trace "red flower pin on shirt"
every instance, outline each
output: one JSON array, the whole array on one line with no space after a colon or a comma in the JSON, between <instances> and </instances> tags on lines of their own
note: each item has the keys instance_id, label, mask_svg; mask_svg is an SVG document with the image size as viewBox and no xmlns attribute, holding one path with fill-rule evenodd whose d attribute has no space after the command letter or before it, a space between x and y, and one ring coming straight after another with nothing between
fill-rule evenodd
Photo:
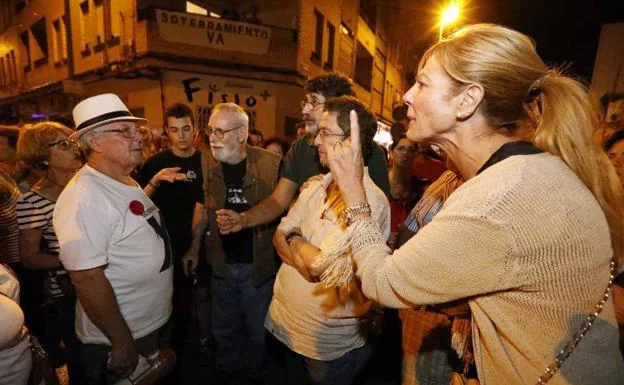
<instances>
[{"instance_id":1,"label":"red flower pin on shirt","mask_svg":"<svg viewBox=\"0 0 624 385\"><path fill-rule=\"evenodd\" d=\"M141 215L143 214L145 210L144 206L140 201L134 200L130 202L129 207L130 211L134 214L137 215Z\"/></svg>"}]
</instances>

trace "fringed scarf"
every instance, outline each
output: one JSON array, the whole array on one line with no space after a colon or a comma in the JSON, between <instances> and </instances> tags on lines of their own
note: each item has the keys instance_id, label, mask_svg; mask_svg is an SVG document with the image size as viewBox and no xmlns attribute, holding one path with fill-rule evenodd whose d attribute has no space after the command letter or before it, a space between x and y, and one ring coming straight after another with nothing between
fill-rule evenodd
<instances>
[{"instance_id":1,"label":"fringed scarf","mask_svg":"<svg viewBox=\"0 0 624 385\"><path fill-rule=\"evenodd\" d=\"M353 235L353 231L343 222L338 222L343 231L337 238L327 237L320 246L321 252L312 266L316 268L321 267L325 267L320 279L327 288L343 288L348 287L355 275L353 264L351 259L350 240ZM332 182L326 189L326 209L323 213L323 217L326 211L330 211L334 214L336 218L341 218L346 208L338 187L335 182Z\"/></svg>"},{"instance_id":2,"label":"fringed scarf","mask_svg":"<svg viewBox=\"0 0 624 385\"><path fill-rule=\"evenodd\" d=\"M337 218L341 218L344 213L346 209L346 205L342 197L339 189L336 183L332 181L330 185L326 189L326 198L327 210L331 210L335 214ZM345 223L340 223L343 230L347 227Z\"/></svg>"}]
</instances>

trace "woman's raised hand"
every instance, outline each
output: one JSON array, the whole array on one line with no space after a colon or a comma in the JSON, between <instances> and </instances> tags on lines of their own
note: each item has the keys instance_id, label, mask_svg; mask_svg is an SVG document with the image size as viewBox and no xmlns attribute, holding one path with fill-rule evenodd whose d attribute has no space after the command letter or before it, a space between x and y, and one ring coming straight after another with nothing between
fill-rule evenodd
<instances>
[{"instance_id":1,"label":"woman's raised hand","mask_svg":"<svg viewBox=\"0 0 624 385\"><path fill-rule=\"evenodd\" d=\"M366 196L363 184L364 165L361 150L360 131L357 112L353 109L350 113L350 137L344 141L338 141L333 145L326 146L328 166L339 188L346 206L347 207L366 202Z\"/></svg>"}]
</instances>

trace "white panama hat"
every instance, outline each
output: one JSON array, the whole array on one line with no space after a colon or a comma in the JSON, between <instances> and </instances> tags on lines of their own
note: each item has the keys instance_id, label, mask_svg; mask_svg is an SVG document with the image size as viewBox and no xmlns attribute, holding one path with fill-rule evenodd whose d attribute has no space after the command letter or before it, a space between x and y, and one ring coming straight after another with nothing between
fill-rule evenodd
<instances>
[{"instance_id":1,"label":"white panama hat","mask_svg":"<svg viewBox=\"0 0 624 385\"><path fill-rule=\"evenodd\" d=\"M93 96L83 100L74 107L72 114L76 128L76 132L69 138L74 141L79 139L83 134L95 128L111 122L120 121L134 121L141 124L147 123L146 119L133 116L125 105L117 95L110 93Z\"/></svg>"}]
</instances>

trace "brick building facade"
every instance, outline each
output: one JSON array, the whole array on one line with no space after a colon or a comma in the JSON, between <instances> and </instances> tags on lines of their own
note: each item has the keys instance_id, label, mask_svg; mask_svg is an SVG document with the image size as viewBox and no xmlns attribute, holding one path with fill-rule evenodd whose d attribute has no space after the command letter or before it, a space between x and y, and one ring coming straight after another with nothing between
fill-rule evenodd
<instances>
[{"instance_id":1,"label":"brick building facade","mask_svg":"<svg viewBox=\"0 0 624 385\"><path fill-rule=\"evenodd\" d=\"M192 105L200 128L205 125L212 106L223 101L237 102L250 113L252 125L267 135L289 136L294 134L294 126L299 117L305 79L324 73L339 70L356 80L358 96L370 106L382 121L390 124L392 109L399 104L404 88L398 45L389 32L390 1L354 0L255 0L232 2L224 1L132 0L6 0L0 4L0 120L26 122L44 117L69 116L73 105L82 98L105 92L116 92L136 114L148 118L152 124L162 125L164 108L174 102L184 102Z\"/></svg>"}]
</instances>

